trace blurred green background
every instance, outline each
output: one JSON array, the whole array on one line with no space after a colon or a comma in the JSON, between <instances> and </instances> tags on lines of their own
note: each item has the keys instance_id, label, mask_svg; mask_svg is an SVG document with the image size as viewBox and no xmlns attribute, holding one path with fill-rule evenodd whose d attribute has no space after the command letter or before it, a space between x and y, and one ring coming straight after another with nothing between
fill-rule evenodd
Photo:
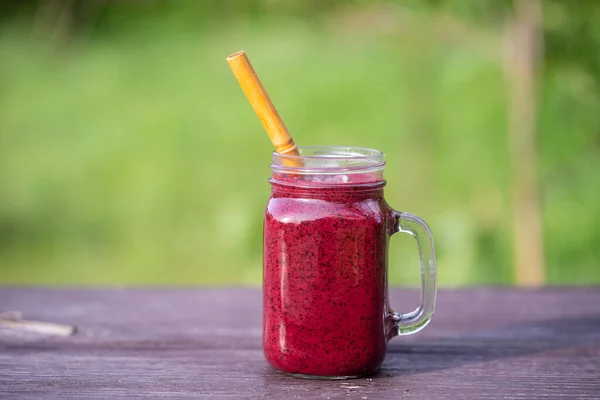
<instances>
[{"instance_id":1,"label":"blurred green background","mask_svg":"<svg viewBox=\"0 0 600 400\"><path fill-rule=\"evenodd\" d=\"M271 145L224 59L236 50L245 49L297 143L307 145L351 145L377 148L387 153L386 196L391 206L420 215L431 224L436 241L441 286L516 283L520 267L518 255L541 254L542 284L599 284L600 275L600 1L543 1L537 22L521 12L514 1L302 1L298 0L204 1L0 1L0 284L261 284L262 217L269 190L268 182ZM419 281L418 262L413 238L396 236L391 240L390 284L415 286ZM518 36L536 24L539 32L535 74L529 78L512 69L506 50L523 45ZM529 232L534 241L520 240L519 207L528 215L540 215L541 232ZM533 132L520 131L520 103L534 109ZM535 177L522 183L518 158L534 167ZM522 154L513 140L520 135L534 137ZM534 100L518 93L523 82L533 85ZM531 194L522 201L513 201L519 191Z\"/></svg>"}]
</instances>

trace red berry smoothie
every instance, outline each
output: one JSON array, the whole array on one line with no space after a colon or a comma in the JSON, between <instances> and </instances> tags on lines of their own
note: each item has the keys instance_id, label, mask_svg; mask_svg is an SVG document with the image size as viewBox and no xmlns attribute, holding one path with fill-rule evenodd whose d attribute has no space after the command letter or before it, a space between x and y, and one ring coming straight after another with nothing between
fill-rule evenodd
<instances>
[{"instance_id":1,"label":"red berry smoothie","mask_svg":"<svg viewBox=\"0 0 600 400\"><path fill-rule=\"evenodd\" d=\"M344 176L344 182L335 184L298 177L273 176L271 182L273 190L267 205L264 222L264 354L269 363L278 370L292 374L327 377L348 377L369 375L376 371L384 359L390 327L386 324L387 304L386 293L387 279L386 275L388 228L391 212L383 197L384 181L367 173Z\"/></svg>"}]
</instances>

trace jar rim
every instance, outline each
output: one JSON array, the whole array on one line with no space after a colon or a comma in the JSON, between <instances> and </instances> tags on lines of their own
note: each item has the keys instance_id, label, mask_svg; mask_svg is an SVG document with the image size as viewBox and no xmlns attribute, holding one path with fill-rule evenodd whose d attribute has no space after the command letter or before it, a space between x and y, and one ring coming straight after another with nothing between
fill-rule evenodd
<instances>
[{"instance_id":1,"label":"jar rim","mask_svg":"<svg viewBox=\"0 0 600 400\"><path fill-rule=\"evenodd\" d=\"M357 173L374 172L382 170L385 166L384 153L378 150L364 147L342 146L298 146L299 155L285 154L273 152L271 168L274 172L281 173L306 174L322 174Z\"/></svg>"}]
</instances>

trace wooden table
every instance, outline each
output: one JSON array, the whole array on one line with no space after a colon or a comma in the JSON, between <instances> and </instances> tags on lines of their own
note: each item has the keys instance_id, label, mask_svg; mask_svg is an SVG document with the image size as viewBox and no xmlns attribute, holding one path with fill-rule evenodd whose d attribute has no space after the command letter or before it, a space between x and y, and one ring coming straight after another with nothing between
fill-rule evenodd
<instances>
[{"instance_id":1,"label":"wooden table","mask_svg":"<svg viewBox=\"0 0 600 400\"><path fill-rule=\"evenodd\" d=\"M371 378L343 381L308 381L282 375L268 367L261 352L261 292L257 289L78 289L0 288L0 311L21 311L26 319L77 325L77 334L63 337L27 332L12 328L0 328L0 396L27 398L100 398L133 397L236 399L277 398L352 399L444 398L453 399L476 398L600 398L600 288L527 290L488 288L440 291L434 321L420 334L391 340L382 371ZM391 304L404 304L407 310L416 303L418 292L411 290L391 290Z\"/></svg>"}]
</instances>

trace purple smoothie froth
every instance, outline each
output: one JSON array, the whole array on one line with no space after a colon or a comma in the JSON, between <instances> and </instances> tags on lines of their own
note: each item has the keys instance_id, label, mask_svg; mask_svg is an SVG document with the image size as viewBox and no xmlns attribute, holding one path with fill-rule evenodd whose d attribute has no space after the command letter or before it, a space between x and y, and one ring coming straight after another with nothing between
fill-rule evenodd
<instances>
[{"instance_id":1,"label":"purple smoothie froth","mask_svg":"<svg viewBox=\"0 0 600 400\"><path fill-rule=\"evenodd\" d=\"M386 323L387 304L386 293L387 279L386 275L388 227L391 212L383 198L384 181L364 174L348 177L346 184L329 185L304 179L300 183L297 176L287 180L274 176L272 195L267 204L264 223L264 332L263 341L265 357L274 368L288 373L319 376L365 376L377 371L384 358L390 328Z\"/></svg>"}]
</instances>

